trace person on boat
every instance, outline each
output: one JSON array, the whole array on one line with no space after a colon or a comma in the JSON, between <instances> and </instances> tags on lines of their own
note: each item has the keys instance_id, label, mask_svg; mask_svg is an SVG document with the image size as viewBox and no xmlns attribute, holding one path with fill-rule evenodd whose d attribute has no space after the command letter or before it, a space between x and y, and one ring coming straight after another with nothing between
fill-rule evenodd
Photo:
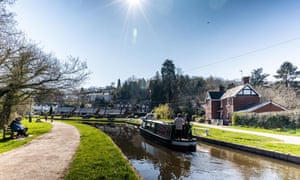
<instances>
[{"instance_id":1,"label":"person on boat","mask_svg":"<svg viewBox=\"0 0 300 180\"><path fill-rule=\"evenodd\" d=\"M185 123L184 124L184 137L189 139L190 137L191 139L191 126L190 121L191 121L190 117L188 113L186 113L184 119Z\"/></svg>"},{"instance_id":2,"label":"person on boat","mask_svg":"<svg viewBox=\"0 0 300 180\"><path fill-rule=\"evenodd\" d=\"M181 115L181 113L178 113L176 118L175 119L176 134L176 138L180 139L181 141L182 137L182 133L184 120Z\"/></svg>"}]
</instances>

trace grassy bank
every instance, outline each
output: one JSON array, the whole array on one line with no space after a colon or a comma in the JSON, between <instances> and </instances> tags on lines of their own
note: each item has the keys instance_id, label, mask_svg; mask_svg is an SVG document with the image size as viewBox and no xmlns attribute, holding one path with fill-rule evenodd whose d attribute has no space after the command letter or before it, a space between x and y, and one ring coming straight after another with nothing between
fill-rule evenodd
<instances>
[{"instance_id":1,"label":"grassy bank","mask_svg":"<svg viewBox=\"0 0 300 180\"><path fill-rule=\"evenodd\" d=\"M31 141L38 136L39 136L50 131L52 129L52 125L48 123L40 122L38 122L38 123L33 120L32 124L27 121L26 119L22 121L22 125L23 123L27 128L28 126L28 133L30 136L26 138L15 139L11 140L12 139L7 139L3 140L2 136L3 134L1 131L0 149L0 153L8 151L14 149L27 143Z\"/></svg>"},{"instance_id":2,"label":"grassy bank","mask_svg":"<svg viewBox=\"0 0 300 180\"><path fill-rule=\"evenodd\" d=\"M135 172L128 161L122 154L119 149L107 135L95 128L80 123L75 121L63 121L69 123L77 128L81 134L80 145L75 155L70 168L66 176L66 179L123 179L140 179L135 173ZM207 138L239 144L274 151L300 156L299 145L284 144L282 141L276 139L240 133L233 132L210 128L209 135ZM32 136L28 138L15 140L1 141L0 144L0 152L8 151L27 143L33 139L33 138L51 130L51 124L47 123L30 123L26 120L22 122L29 128L29 132ZM131 123L140 123L140 120L130 120Z\"/></svg>"},{"instance_id":3,"label":"grassy bank","mask_svg":"<svg viewBox=\"0 0 300 180\"><path fill-rule=\"evenodd\" d=\"M249 134L233 132L222 130L211 128L209 128L209 135L205 137L208 138L227 142L244 145L268 150L275 151L288 154L292 154L298 156L300 156L299 145L287 144L283 143L283 141L277 139L266 137L254 135L249 135ZM193 126L196 127L204 128L206 127L197 126Z\"/></svg>"},{"instance_id":4,"label":"grassy bank","mask_svg":"<svg viewBox=\"0 0 300 180\"><path fill-rule=\"evenodd\" d=\"M107 135L95 128L85 125L74 122L67 122L79 129L81 136L80 145L75 155L74 159L65 179L118 179L122 180L131 179L129 180L139 179L136 175L133 169L130 164L122 154L119 149Z\"/></svg>"}]
</instances>

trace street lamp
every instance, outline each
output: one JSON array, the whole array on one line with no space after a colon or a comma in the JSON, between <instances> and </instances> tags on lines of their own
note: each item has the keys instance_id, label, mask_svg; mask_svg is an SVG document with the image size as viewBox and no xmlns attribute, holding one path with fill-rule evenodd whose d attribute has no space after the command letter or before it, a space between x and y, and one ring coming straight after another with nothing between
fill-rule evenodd
<instances>
[{"instance_id":1,"label":"street lamp","mask_svg":"<svg viewBox=\"0 0 300 180\"><path fill-rule=\"evenodd\" d=\"M152 106L152 90L150 88L149 92L150 96L150 100L149 107L151 110Z\"/></svg>"},{"instance_id":2,"label":"street lamp","mask_svg":"<svg viewBox=\"0 0 300 180\"><path fill-rule=\"evenodd\" d=\"M33 122L32 121L32 97L30 97L30 106L29 119L29 123Z\"/></svg>"}]
</instances>

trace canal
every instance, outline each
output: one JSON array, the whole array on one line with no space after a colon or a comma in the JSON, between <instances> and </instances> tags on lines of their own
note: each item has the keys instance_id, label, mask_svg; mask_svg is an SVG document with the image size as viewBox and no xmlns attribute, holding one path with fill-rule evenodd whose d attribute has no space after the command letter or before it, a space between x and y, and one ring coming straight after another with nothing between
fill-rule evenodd
<instances>
[{"instance_id":1,"label":"canal","mask_svg":"<svg viewBox=\"0 0 300 180\"><path fill-rule=\"evenodd\" d=\"M156 144L140 136L138 128L132 125L118 124L113 124L109 125L98 125L96 126L109 135L127 157L143 178L147 180L162 179L189 179L193 180L206 179L222 180L229 179L243 179L248 180L252 179L267 180L271 179L274 180L289 180L300 179L300 166L298 165L260 156L219 146L208 144L201 142L198 143L196 152L183 153L174 151Z\"/></svg>"}]
</instances>

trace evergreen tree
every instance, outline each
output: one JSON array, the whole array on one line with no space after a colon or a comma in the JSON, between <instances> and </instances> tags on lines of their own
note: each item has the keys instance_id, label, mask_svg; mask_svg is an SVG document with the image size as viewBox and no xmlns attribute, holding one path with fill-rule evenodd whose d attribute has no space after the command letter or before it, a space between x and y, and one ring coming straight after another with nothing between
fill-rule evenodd
<instances>
[{"instance_id":1,"label":"evergreen tree","mask_svg":"<svg viewBox=\"0 0 300 180\"><path fill-rule=\"evenodd\" d=\"M283 63L277 71L276 70L277 75L274 75L275 78L280 79L284 83L287 88L288 86L288 85L290 78L291 75L294 75L297 69L297 67L295 66L290 62L287 61Z\"/></svg>"},{"instance_id":2,"label":"evergreen tree","mask_svg":"<svg viewBox=\"0 0 300 180\"><path fill-rule=\"evenodd\" d=\"M251 72L250 83L251 84L254 86L259 86L263 85L266 80L266 79L269 75L270 74L263 73L263 68L257 68L259 69L255 69Z\"/></svg>"},{"instance_id":3,"label":"evergreen tree","mask_svg":"<svg viewBox=\"0 0 300 180\"><path fill-rule=\"evenodd\" d=\"M176 98L175 95L177 91L177 84L175 72L175 66L172 61L172 60L167 59L163 64L162 68L161 69L162 81L163 85L166 95L168 103L169 103Z\"/></svg>"}]
</instances>

